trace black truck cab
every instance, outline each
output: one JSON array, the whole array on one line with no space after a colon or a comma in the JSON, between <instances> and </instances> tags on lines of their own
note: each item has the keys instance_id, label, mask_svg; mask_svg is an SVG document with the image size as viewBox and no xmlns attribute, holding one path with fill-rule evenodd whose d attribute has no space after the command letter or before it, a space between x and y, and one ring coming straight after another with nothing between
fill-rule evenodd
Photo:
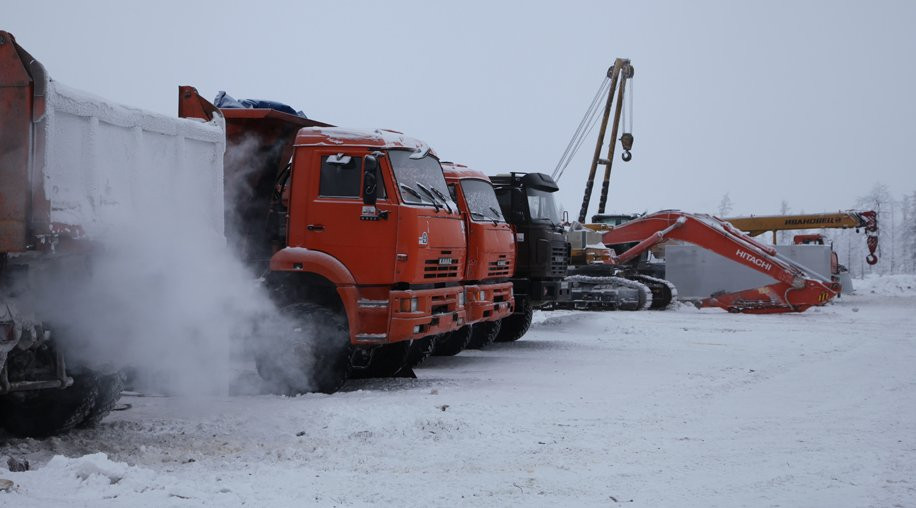
<instances>
[{"instance_id":1,"label":"black truck cab","mask_svg":"<svg viewBox=\"0 0 916 508\"><path fill-rule=\"evenodd\" d=\"M490 176L503 214L511 225L516 235L517 254L515 274L513 280L517 312L525 312L527 308L538 308L549 307L555 302L569 299L569 287L563 280L566 276L570 255L570 248L565 236L560 213L553 194L560 189L550 176L540 173L512 173Z\"/></svg>"}]
</instances>

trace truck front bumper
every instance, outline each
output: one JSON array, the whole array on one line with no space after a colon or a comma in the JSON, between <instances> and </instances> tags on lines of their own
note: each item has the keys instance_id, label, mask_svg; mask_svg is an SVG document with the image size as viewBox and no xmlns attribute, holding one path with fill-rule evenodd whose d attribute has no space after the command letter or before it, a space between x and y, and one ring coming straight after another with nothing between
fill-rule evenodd
<instances>
[{"instance_id":1,"label":"truck front bumper","mask_svg":"<svg viewBox=\"0 0 916 508\"><path fill-rule=\"evenodd\" d=\"M346 292L356 310L355 315L347 314L351 324L351 342L355 345L377 345L418 339L457 330L467 323L464 288L459 286L445 288L423 289L393 290L389 292L386 299L378 299L360 298L356 288Z\"/></svg>"},{"instance_id":2,"label":"truck front bumper","mask_svg":"<svg viewBox=\"0 0 916 508\"><path fill-rule=\"evenodd\" d=\"M467 325L483 321L496 321L512 314L514 308L513 285L510 281L504 283L469 285L465 286L467 302Z\"/></svg>"}]
</instances>

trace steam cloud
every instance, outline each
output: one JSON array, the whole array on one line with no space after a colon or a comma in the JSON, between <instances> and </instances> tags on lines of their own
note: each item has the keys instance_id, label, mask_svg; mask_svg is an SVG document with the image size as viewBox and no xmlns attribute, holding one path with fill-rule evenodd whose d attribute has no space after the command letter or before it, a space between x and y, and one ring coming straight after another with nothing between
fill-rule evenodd
<instances>
[{"instance_id":1,"label":"steam cloud","mask_svg":"<svg viewBox=\"0 0 916 508\"><path fill-rule=\"evenodd\" d=\"M118 220L92 239L93 249L85 256L67 256L60 265L32 274L31 306L37 315L51 324L54 335L66 353L70 367L129 369L136 374L137 389L184 395L225 395L241 364L249 363L255 350L269 348L289 326L256 278L237 257L201 208L201 189L190 186L173 186L166 194L160 185L148 191L135 189L129 206L123 206ZM167 168L157 168L165 181L173 177ZM234 195L245 194L233 188Z\"/></svg>"}]
</instances>

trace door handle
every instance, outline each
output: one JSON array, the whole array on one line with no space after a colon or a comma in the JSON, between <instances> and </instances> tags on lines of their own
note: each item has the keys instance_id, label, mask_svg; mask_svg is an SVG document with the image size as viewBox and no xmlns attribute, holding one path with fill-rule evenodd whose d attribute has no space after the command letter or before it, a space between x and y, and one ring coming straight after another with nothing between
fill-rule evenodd
<instances>
[{"instance_id":1,"label":"door handle","mask_svg":"<svg viewBox=\"0 0 916 508\"><path fill-rule=\"evenodd\" d=\"M323 231L324 229L324 225L320 224L311 224L307 225L307 230L312 231Z\"/></svg>"}]
</instances>

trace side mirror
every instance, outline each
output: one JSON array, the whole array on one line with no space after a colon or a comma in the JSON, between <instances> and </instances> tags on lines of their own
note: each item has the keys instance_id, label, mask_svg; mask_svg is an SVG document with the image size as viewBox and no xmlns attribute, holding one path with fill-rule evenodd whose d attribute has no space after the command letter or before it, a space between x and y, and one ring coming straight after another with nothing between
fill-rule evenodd
<instances>
[{"instance_id":1,"label":"side mirror","mask_svg":"<svg viewBox=\"0 0 916 508\"><path fill-rule=\"evenodd\" d=\"M377 200L378 188L378 174L379 166L377 157L373 155L369 155L364 158L363 177L363 203L366 205L374 206Z\"/></svg>"}]
</instances>

